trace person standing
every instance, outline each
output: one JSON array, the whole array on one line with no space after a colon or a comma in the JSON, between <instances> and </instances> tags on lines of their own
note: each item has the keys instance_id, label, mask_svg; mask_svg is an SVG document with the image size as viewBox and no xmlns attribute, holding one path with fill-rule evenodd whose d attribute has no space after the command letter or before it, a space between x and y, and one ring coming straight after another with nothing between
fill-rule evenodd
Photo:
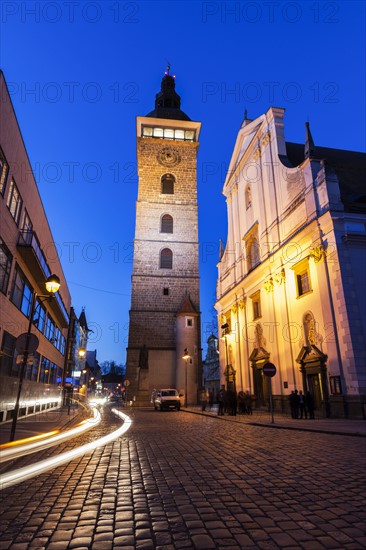
<instances>
[{"instance_id":1,"label":"person standing","mask_svg":"<svg viewBox=\"0 0 366 550\"><path fill-rule=\"evenodd\" d=\"M202 411L205 411L207 406L208 398L208 393L206 389L204 387L201 392L201 401Z\"/></svg>"},{"instance_id":2,"label":"person standing","mask_svg":"<svg viewBox=\"0 0 366 550\"><path fill-rule=\"evenodd\" d=\"M299 394L299 405L300 415L300 419L303 419L304 416L306 420L307 418L307 413L306 400L304 395L302 391L300 389Z\"/></svg>"},{"instance_id":3,"label":"person standing","mask_svg":"<svg viewBox=\"0 0 366 550\"><path fill-rule=\"evenodd\" d=\"M314 413L314 400L312 394L308 391L307 390L306 397L306 404L310 419L314 419L315 418Z\"/></svg>"},{"instance_id":4,"label":"person standing","mask_svg":"<svg viewBox=\"0 0 366 550\"><path fill-rule=\"evenodd\" d=\"M224 407L226 399L226 393L224 385L222 385L221 388L218 393L217 399L219 407L218 408L218 414L219 416L224 415Z\"/></svg>"}]
</instances>

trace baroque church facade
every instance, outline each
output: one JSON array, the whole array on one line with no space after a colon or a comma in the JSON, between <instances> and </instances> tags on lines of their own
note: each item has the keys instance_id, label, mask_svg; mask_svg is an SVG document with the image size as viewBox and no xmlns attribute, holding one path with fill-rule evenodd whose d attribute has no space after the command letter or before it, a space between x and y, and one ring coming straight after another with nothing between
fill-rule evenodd
<instances>
[{"instance_id":1,"label":"baroque church facade","mask_svg":"<svg viewBox=\"0 0 366 550\"><path fill-rule=\"evenodd\" d=\"M198 220L196 164L201 123L192 121L180 108L180 98L175 89L175 79L167 70L162 80L160 92L156 94L155 109L144 117L137 117L138 196L136 206L136 217L130 317L126 367L126 378L129 382L128 393L138 406L149 404L152 391L159 388L177 388L181 395L187 395L189 405L196 403L202 367L201 362Z\"/></svg>"},{"instance_id":2,"label":"baroque church facade","mask_svg":"<svg viewBox=\"0 0 366 550\"><path fill-rule=\"evenodd\" d=\"M275 410L287 411L290 392L297 390L311 393L318 416L351 417L366 417L366 309L364 288L366 253L366 215L364 181L365 167L365 154L315 146L307 122L305 146L284 141L284 109L272 108L254 120L245 118L239 131L223 189L228 211L228 230L225 250L221 250L218 271L216 307L219 321L221 383L239 390L248 391L255 397L256 406L266 408L272 391ZM268 362L275 365L277 372L270 383L262 368Z\"/></svg>"}]
</instances>

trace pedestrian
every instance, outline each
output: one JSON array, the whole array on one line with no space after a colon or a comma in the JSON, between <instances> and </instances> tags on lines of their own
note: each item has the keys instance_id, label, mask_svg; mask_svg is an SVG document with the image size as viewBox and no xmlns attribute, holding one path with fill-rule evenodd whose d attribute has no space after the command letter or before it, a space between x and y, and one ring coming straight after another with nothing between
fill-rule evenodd
<instances>
[{"instance_id":1,"label":"pedestrian","mask_svg":"<svg viewBox=\"0 0 366 550\"><path fill-rule=\"evenodd\" d=\"M299 396L299 405L300 415L300 419L303 419L304 416L306 420L307 418L307 414L306 399L301 390L300 389Z\"/></svg>"},{"instance_id":2,"label":"pedestrian","mask_svg":"<svg viewBox=\"0 0 366 550\"><path fill-rule=\"evenodd\" d=\"M226 400L226 393L224 385L222 385L220 390L219 390L217 398L218 406L218 414L219 416L224 415L224 408Z\"/></svg>"},{"instance_id":3,"label":"pedestrian","mask_svg":"<svg viewBox=\"0 0 366 550\"><path fill-rule=\"evenodd\" d=\"M314 413L314 400L312 394L308 391L307 391L305 396L307 409L309 416L310 419L314 419L315 418Z\"/></svg>"},{"instance_id":4,"label":"pedestrian","mask_svg":"<svg viewBox=\"0 0 366 550\"><path fill-rule=\"evenodd\" d=\"M238 411L241 415L242 414L246 413L245 400L245 395L243 391L241 389L238 394Z\"/></svg>"},{"instance_id":5,"label":"pedestrian","mask_svg":"<svg viewBox=\"0 0 366 550\"><path fill-rule=\"evenodd\" d=\"M214 392L212 388L210 391L209 389L209 404L210 410L212 410L214 402Z\"/></svg>"},{"instance_id":6,"label":"pedestrian","mask_svg":"<svg viewBox=\"0 0 366 550\"><path fill-rule=\"evenodd\" d=\"M202 411L205 411L207 406L208 398L208 394L206 389L204 387L201 391L201 401Z\"/></svg>"},{"instance_id":7,"label":"pedestrian","mask_svg":"<svg viewBox=\"0 0 366 550\"><path fill-rule=\"evenodd\" d=\"M245 398L245 406L246 414L251 415L253 414L252 405L253 398L252 397L249 391L246 391Z\"/></svg>"},{"instance_id":8,"label":"pedestrian","mask_svg":"<svg viewBox=\"0 0 366 550\"><path fill-rule=\"evenodd\" d=\"M228 411L229 415L234 416L236 416L237 412L237 395L235 389L231 389L227 391Z\"/></svg>"}]
</instances>

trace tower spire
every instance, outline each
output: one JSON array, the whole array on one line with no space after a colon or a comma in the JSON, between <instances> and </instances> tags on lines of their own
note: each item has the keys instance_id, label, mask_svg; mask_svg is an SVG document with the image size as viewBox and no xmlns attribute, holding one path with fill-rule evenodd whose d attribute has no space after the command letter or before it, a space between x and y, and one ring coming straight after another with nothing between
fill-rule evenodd
<instances>
[{"instance_id":1,"label":"tower spire","mask_svg":"<svg viewBox=\"0 0 366 550\"><path fill-rule=\"evenodd\" d=\"M305 141L304 156L305 158L309 158L314 156L315 148L314 142L311 134L309 122L305 123L306 130Z\"/></svg>"}]
</instances>

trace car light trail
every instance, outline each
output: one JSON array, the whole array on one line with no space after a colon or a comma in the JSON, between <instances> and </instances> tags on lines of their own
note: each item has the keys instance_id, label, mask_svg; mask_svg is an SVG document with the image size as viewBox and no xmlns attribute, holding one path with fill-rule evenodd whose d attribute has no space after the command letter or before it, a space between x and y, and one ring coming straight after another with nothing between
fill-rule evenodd
<instances>
[{"instance_id":1,"label":"car light trail","mask_svg":"<svg viewBox=\"0 0 366 550\"><path fill-rule=\"evenodd\" d=\"M29 454L54 445L62 440L70 438L94 427L100 423L101 419L99 411L95 408L92 408L93 416L80 422L77 426L69 430L62 432L51 432L47 434L43 434L26 439L4 444L0 446L0 463L2 463L12 459L18 458L26 454ZM34 438L39 438L43 436L48 436L40 440L34 441Z\"/></svg>"},{"instance_id":2,"label":"car light trail","mask_svg":"<svg viewBox=\"0 0 366 550\"><path fill-rule=\"evenodd\" d=\"M115 440L126 432L130 427L132 423L132 419L122 412L112 408L112 412L125 421L122 426L113 432L103 437L82 446L53 457L44 460L29 466L12 471L0 477L0 488L3 489L19 483L56 467L75 458L95 449L99 447L107 444Z\"/></svg>"}]
</instances>

